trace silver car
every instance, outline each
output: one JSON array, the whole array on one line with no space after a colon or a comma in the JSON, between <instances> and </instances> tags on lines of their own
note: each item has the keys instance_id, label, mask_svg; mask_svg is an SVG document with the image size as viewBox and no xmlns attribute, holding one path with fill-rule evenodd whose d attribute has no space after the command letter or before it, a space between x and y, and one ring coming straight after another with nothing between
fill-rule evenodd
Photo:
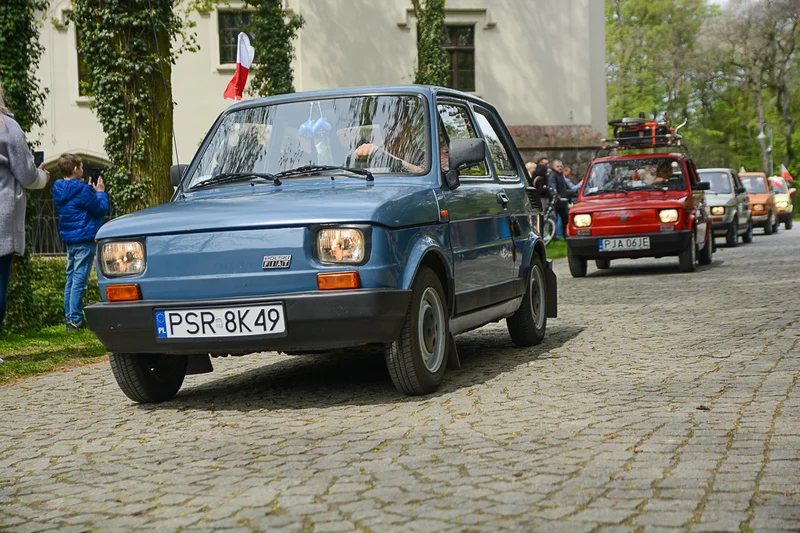
<instances>
[{"instance_id":1,"label":"silver car","mask_svg":"<svg viewBox=\"0 0 800 533\"><path fill-rule=\"evenodd\" d=\"M698 169L699 180L710 182L710 189L705 192L706 198L706 207L712 223L712 230L715 237L725 237L727 246L734 247L738 244L738 237L741 236L744 243L751 243L753 234L753 226L747 192L735 171L724 168L710 168L706 169Z\"/></svg>"}]
</instances>

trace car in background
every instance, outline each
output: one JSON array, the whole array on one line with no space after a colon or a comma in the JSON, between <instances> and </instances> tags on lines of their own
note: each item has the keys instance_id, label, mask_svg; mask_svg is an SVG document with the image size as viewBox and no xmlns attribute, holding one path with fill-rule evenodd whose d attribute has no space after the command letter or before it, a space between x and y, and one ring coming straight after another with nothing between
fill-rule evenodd
<instances>
[{"instance_id":1,"label":"car in background","mask_svg":"<svg viewBox=\"0 0 800 533\"><path fill-rule=\"evenodd\" d=\"M775 194L772 190L768 181L766 174L762 172L744 172L739 174L739 177L748 194L753 226L763 228L766 235L770 235L778 231L779 223L779 218L777 206L775 204Z\"/></svg>"},{"instance_id":2,"label":"car in background","mask_svg":"<svg viewBox=\"0 0 800 533\"><path fill-rule=\"evenodd\" d=\"M779 222L784 224L785 229L792 229L793 221L793 197L796 193L796 189L788 186L787 181L782 177L773 176L770 179L771 188L775 195L774 199L776 208L778 212Z\"/></svg>"},{"instance_id":3,"label":"car in background","mask_svg":"<svg viewBox=\"0 0 800 533\"><path fill-rule=\"evenodd\" d=\"M548 317L556 317L556 279L541 236L538 191L526 187L525 165L501 117L491 104L462 92L422 85L347 89L284 95L236 103L221 114L189 164L173 166L170 177L177 190L169 203L119 218L103 226L98 234L98 273L103 301L86 308L87 324L109 351L110 366L120 388L132 400L143 403L168 400L178 392L186 375L213 371L211 358L270 351L302 355L358 348L383 359L396 389L408 395L432 393L441 383L447 367L459 364L453 336L504 319L513 343L528 347L543 341Z\"/></svg>"},{"instance_id":4,"label":"car in background","mask_svg":"<svg viewBox=\"0 0 800 533\"><path fill-rule=\"evenodd\" d=\"M737 247L739 236L745 244L752 242L753 234L753 229L748 195L746 190L740 181L735 171L724 168L707 168L698 170L699 180L710 183L710 188L705 192L708 214L711 220L713 236L725 237L727 247Z\"/></svg>"}]
</instances>

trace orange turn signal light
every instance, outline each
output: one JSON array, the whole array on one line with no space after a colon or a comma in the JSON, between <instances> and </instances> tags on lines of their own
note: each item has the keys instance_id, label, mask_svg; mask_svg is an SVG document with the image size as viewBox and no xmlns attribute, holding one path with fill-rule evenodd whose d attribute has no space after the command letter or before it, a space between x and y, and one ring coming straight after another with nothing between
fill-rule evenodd
<instances>
[{"instance_id":1,"label":"orange turn signal light","mask_svg":"<svg viewBox=\"0 0 800 533\"><path fill-rule=\"evenodd\" d=\"M141 300L141 292L138 284L115 284L106 286L106 297L108 301L128 301Z\"/></svg>"},{"instance_id":2,"label":"orange turn signal light","mask_svg":"<svg viewBox=\"0 0 800 533\"><path fill-rule=\"evenodd\" d=\"M319 290L333 290L356 289L360 287L358 273L354 271L350 271L346 272L322 273L317 274L317 282Z\"/></svg>"}]
</instances>

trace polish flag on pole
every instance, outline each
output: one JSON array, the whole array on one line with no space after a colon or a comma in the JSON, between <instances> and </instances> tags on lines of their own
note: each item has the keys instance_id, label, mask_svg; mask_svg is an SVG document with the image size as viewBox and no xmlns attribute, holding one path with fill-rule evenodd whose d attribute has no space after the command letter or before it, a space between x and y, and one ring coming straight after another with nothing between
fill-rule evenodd
<instances>
[{"instance_id":1,"label":"polish flag on pole","mask_svg":"<svg viewBox=\"0 0 800 533\"><path fill-rule=\"evenodd\" d=\"M781 177L785 179L789 182L793 182L793 179L787 168L782 163L781 168Z\"/></svg>"},{"instance_id":2,"label":"polish flag on pole","mask_svg":"<svg viewBox=\"0 0 800 533\"><path fill-rule=\"evenodd\" d=\"M248 36L243 32L239 32L238 37L236 68L235 73L232 79L229 83L224 93L224 98L227 99L241 100L242 96L247 80L249 70L253 61L255 47L251 46Z\"/></svg>"}]
</instances>

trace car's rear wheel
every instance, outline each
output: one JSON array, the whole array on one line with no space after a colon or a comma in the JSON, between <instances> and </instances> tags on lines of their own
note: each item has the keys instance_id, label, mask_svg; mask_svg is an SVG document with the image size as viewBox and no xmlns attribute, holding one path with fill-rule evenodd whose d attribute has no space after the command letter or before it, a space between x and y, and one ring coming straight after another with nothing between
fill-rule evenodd
<instances>
[{"instance_id":1,"label":"car's rear wheel","mask_svg":"<svg viewBox=\"0 0 800 533\"><path fill-rule=\"evenodd\" d=\"M773 233L774 229L772 218L771 215L768 221L765 223L764 230L765 235L770 235Z\"/></svg>"},{"instance_id":2,"label":"car's rear wheel","mask_svg":"<svg viewBox=\"0 0 800 533\"><path fill-rule=\"evenodd\" d=\"M420 395L435 391L442 382L446 367L446 359L448 351L449 323L445 293L439 278L431 269L421 266L413 286L411 302L399 338L390 344L385 351L385 359L392 381L397 389L407 395Z\"/></svg>"},{"instance_id":3,"label":"car's rear wheel","mask_svg":"<svg viewBox=\"0 0 800 533\"><path fill-rule=\"evenodd\" d=\"M788 230L792 229L793 223L793 219L791 218L789 218L785 220L784 225L785 229Z\"/></svg>"},{"instance_id":4,"label":"car's rear wheel","mask_svg":"<svg viewBox=\"0 0 800 533\"><path fill-rule=\"evenodd\" d=\"M738 229L739 227L738 218L734 218L733 222L729 227L726 236L726 246L731 247L736 247L738 244Z\"/></svg>"},{"instance_id":5,"label":"car's rear wheel","mask_svg":"<svg viewBox=\"0 0 800 533\"><path fill-rule=\"evenodd\" d=\"M603 270L610 268L610 259L595 259L595 264L598 269Z\"/></svg>"},{"instance_id":6,"label":"car's rear wheel","mask_svg":"<svg viewBox=\"0 0 800 533\"><path fill-rule=\"evenodd\" d=\"M742 239L743 243L751 243L753 239L753 226L752 219L751 219L748 224L748 228L746 232L742 235Z\"/></svg>"},{"instance_id":7,"label":"car's rear wheel","mask_svg":"<svg viewBox=\"0 0 800 533\"><path fill-rule=\"evenodd\" d=\"M512 340L517 346L527 347L539 344L545 336L547 320L546 293L546 288L544 268L541 260L538 255L534 254L529 275L528 286L519 309L510 317L506 321L508 330Z\"/></svg>"},{"instance_id":8,"label":"car's rear wheel","mask_svg":"<svg viewBox=\"0 0 800 533\"><path fill-rule=\"evenodd\" d=\"M690 241L686 249L679 254L679 264L681 272L694 272L696 268L696 244L695 231L694 227L690 233Z\"/></svg>"},{"instance_id":9,"label":"car's rear wheel","mask_svg":"<svg viewBox=\"0 0 800 533\"><path fill-rule=\"evenodd\" d=\"M713 257L713 233L709 224L706 234L706 241L704 247L700 251L698 258L699 264L704 265L708 265L712 263ZM734 229L735 243L738 239L737 232L736 230L737 226L733 226Z\"/></svg>"},{"instance_id":10,"label":"car's rear wheel","mask_svg":"<svg viewBox=\"0 0 800 533\"><path fill-rule=\"evenodd\" d=\"M188 364L188 356L180 355L110 353L109 360L112 372L120 388L125 395L132 400L139 403L154 403L169 400L177 394L185 378Z\"/></svg>"},{"instance_id":11,"label":"car's rear wheel","mask_svg":"<svg viewBox=\"0 0 800 533\"><path fill-rule=\"evenodd\" d=\"M574 255L568 251L568 261L570 272L573 277L585 277L587 272L587 259L584 257Z\"/></svg>"}]
</instances>

